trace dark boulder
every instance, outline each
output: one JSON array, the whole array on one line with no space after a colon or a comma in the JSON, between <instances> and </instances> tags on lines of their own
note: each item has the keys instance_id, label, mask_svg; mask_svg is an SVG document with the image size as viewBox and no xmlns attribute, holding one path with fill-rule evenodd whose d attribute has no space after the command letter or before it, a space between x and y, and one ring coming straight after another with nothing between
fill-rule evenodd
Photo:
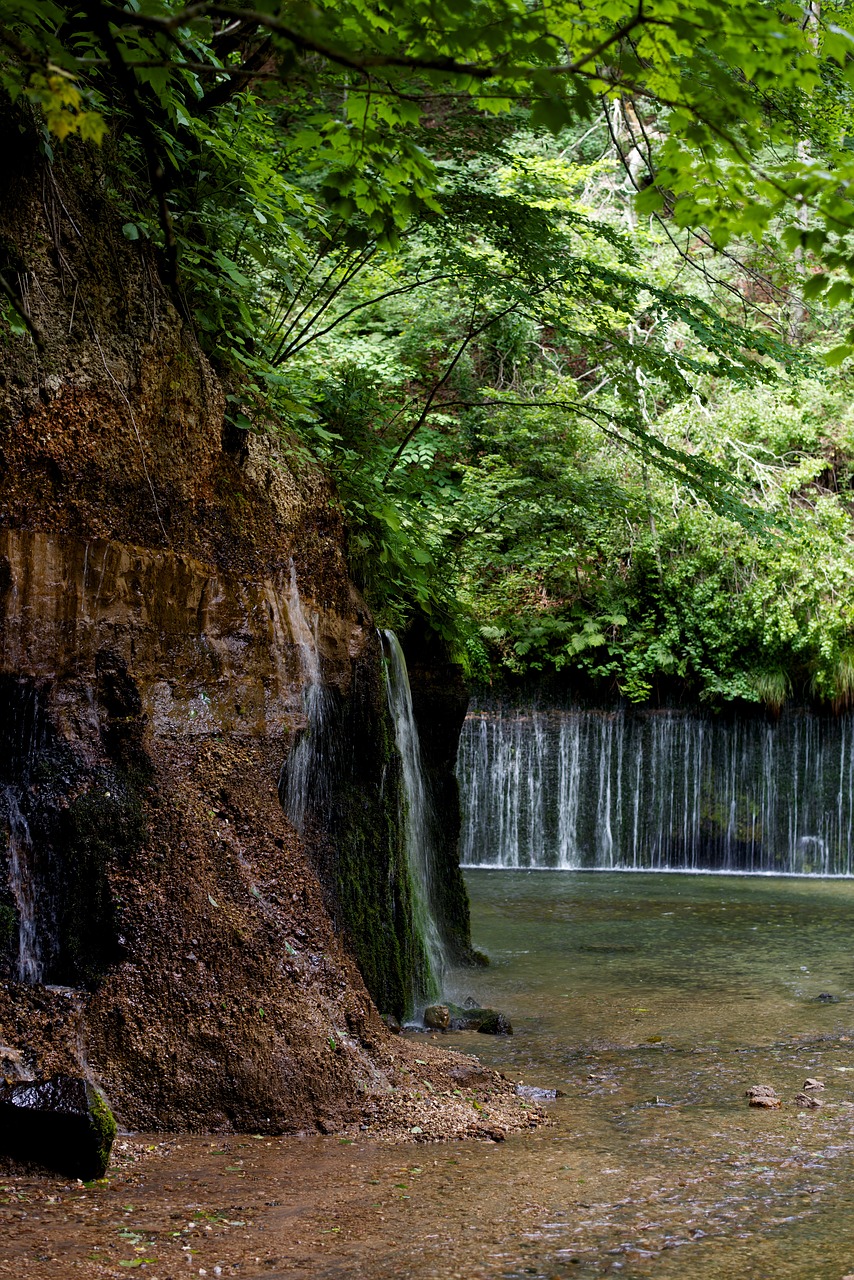
<instances>
[{"instance_id":1,"label":"dark boulder","mask_svg":"<svg viewBox=\"0 0 854 1280\"><path fill-rule=\"evenodd\" d=\"M428 1028L436 1030L444 1030L449 1028L451 1021L451 1016L449 1008L446 1005L430 1005L425 1009L423 1017L424 1025Z\"/></svg>"},{"instance_id":2,"label":"dark boulder","mask_svg":"<svg viewBox=\"0 0 854 1280\"><path fill-rule=\"evenodd\" d=\"M513 1035L512 1026L507 1016L493 1009L472 1007L467 1000L465 1006L449 1005L450 1017L450 1029L456 1031L477 1031L484 1034L499 1035Z\"/></svg>"},{"instance_id":3,"label":"dark boulder","mask_svg":"<svg viewBox=\"0 0 854 1280\"><path fill-rule=\"evenodd\" d=\"M35 1164L60 1174L85 1180L102 1178L106 1170L116 1130L115 1121L104 1099L93 1086L82 1078L55 1074L48 1079L0 1085L0 1154L27 1165Z\"/></svg>"},{"instance_id":4,"label":"dark boulder","mask_svg":"<svg viewBox=\"0 0 854 1280\"><path fill-rule=\"evenodd\" d=\"M482 1034L509 1036L513 1034L511 1022L503 1013L493 1010L484 1010L486 1015L477 1028L478 1032Z\"/></svg>"}]
</instances>

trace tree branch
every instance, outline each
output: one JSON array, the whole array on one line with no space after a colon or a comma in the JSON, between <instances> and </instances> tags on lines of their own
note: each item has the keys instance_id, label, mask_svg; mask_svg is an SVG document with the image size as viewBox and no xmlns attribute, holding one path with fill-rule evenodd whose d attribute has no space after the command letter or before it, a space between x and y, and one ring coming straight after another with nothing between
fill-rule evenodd
<instances>
[{"instance_id":1,"label":"tree branch","mask_svg":"<svg viewBox=\"0 0 854 1280\"><path fill-rule=\"evenodd\" d=\"M299 49L317 54L338 65L359 72L385 67L407 70L434 71L481 80L504 76L512 78L528 77L535 70L562 76L578 74L610 48L620 43L639 27L672 26L671 21L646 16L641 2L635 15L575 61L546 66L467 62L448 56L434 57L400 54L350 54L293 27L271 14L253 9L235 8L215 1L188 6L167 18L131 12L106 3L101 7L113 24L168 32L188 25L200 17L213 15L248 24L253 24L283 37Z\"/></svg>"},{"instance_id":2,"label":"tree branch","mask_svg":"<svg viewBox=\"0 0 854 1280\"><path fill-rule=\"evenodd\" d=\"M147 113L140 98L136 75L123 58L117 42L110 28L109 7L101 4L99 0L86 0L85 8L93 28L107 55L112 70L135 124L146 159L152 188L157 203L159 220L164 237L167 282L173 292L177 293L177 243L166 197L165 171L160 157L156 139Z\"/></svg>"},{"instance_id":3,"label":"tree branch","mask_svg":"<svg viewBox=\"0 0 854 1280\"><path fill-rule=\"evenodd\" d=\"M420 280L390 289L367 300L354 305L333 320L324 328L315 332L309 332L311 325L316 322L317 317L302 331L307 337L300 336L288 347L280 358L279 363L295 355L308 344L325 336L343 322L357 312L394 296L413 291L424 286L444 280L452 279L450 275L437 274L424 280Z\"/></svg>"},{"instance_id":4,"label":"tree branch","mask_svg":"<svg viewBox=\"0 0 854 1280\"><path fill-rule=\"evenodd\" d=\"M45 350L44 340L40 331L31 318L21 299L2 273L0 273L0 291L8 300L30 335L39 353L43 354Z\"/></svg>"}]
</instances>

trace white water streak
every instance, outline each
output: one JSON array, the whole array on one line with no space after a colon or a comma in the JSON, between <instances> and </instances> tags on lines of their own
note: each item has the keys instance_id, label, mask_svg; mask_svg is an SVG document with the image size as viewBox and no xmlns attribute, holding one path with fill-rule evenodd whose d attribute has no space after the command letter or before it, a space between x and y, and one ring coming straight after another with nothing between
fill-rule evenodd
<instances>
[{"instance_id":1,"label":"white water streak","mask_svg":"<svg viewBox=\"0 0 854 1280\"><path fill-rule=\"evenodd\" d=\"M19 935L17 975L20 982L35 984L42 982L43 970L37 927L35 892L33 873L33 849L29 826L20 808L17 797L11 787L4 790L4 799L7 811L8 833L9 883L17 911Z\"/></svg>"},{"instance_id":2,"label":"white water streak","mask_svg":"<svg viewBox=\"0 0 854 1280\"><path fill-rule=\"evenodd\" d=\"M292 823L302 833L304 829L306 812L310 801L314 809L323 806L328 785L328 770L322 757L326 735L324 731L328 708L328 694L323 682L318 645L318 619L316 613L309 619L305 614L298 588L295 566L291 559L289 582L285 605L292 641L298 653L303 684L302 699L306 723L285 764L280 789L283 807Z\"/></svg>"},{"instance_id":3,"label":"white water streak","mask_svg":"<svg viewBox=\"0 0 854 1280\"><path fill-rule=\"evenodd\" d=\"M414 715L406 661L397 637L389 630L383 633L385 683L389 709L394 727L396 744L401 761L405 806L404 828L406 852L414 899L416 927L424 943L429 965L429 973L423 989L413 993L414 1012L419 1016L425 1005L439 997L447 965L441 937L436 922L435 899L435 856L432 837L435 822L422 764L420 742Z\"/></svg>"},{"instance_id":4,"label":"white water streak","mask_svg":"<svg viewBox=\"0 0 854 1280\"><path fill-rule=\"evenodd\" d=\"M463 731L458 762L463 805L462 856L463 865L534 868L703 869L850 876L854 863L854 719L791 712L772 724L759 719L719 720L687 712L495 710L470 714Z\"/></svg>"}]
</instances>

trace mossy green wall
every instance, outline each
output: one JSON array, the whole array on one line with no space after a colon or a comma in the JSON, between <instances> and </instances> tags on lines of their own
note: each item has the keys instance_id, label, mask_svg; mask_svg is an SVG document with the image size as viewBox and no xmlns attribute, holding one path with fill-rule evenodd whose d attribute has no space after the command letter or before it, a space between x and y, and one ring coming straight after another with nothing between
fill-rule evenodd
<instances>
[{"instance_id":1,"label":"mossy green wall","mask_svg":"<svg viewBox=\"0 0 854 1280\"><path fill-rule=\"evenodd\" d=\"M379 644L354 669L352 684L346 697L330 691L321 737L314 745L312 769L325 771L323 787L313 785L310 769L304 835L325 892L327 905L337 930L345 939L379 1011L401 1019L411 1012L412 992L422 986L427 964L423 943L414 924L412 896L402 820L401 770L381 677ZM312 805L311 795L324 796L323 802Z\"/></svg>"}]
</instances>

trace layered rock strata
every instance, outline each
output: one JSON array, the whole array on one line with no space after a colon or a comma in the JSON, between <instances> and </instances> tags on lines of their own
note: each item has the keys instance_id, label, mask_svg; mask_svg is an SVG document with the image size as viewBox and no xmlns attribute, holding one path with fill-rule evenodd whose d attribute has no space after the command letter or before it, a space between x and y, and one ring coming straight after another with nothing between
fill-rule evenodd
<instances>
[{"instance_id":1,"label":"layered rock strata","mask_svg":"<svg viewBox=\"0 0 854 1280\"><path fill-rule=\"evenodd\" d=\"M273 430L247 435L226 424L224 391L159 282L153 257L141 242L129 246L82 149L55 168L41 167L31 140L21 139L0 182L0 259L13 264L41 341L5 338L0 351L0 805L0 1052L6 1073L23 1078L66 1072L98 1080L125 1127L330 1131L358 1121L368 1098L393 1094L394 1072L413 1052L389 1035L376 1010L401 1016L419 953L411 928L407 879L389 795L395 767L380 680L380 649L372 621L347 576L341 518L332 491L298 444ZM277 790L282 763L306 728L306 618L325 689L339 760L329 804L343 819L306 841L284 815Z\"/></svg>"}]
</instances>

